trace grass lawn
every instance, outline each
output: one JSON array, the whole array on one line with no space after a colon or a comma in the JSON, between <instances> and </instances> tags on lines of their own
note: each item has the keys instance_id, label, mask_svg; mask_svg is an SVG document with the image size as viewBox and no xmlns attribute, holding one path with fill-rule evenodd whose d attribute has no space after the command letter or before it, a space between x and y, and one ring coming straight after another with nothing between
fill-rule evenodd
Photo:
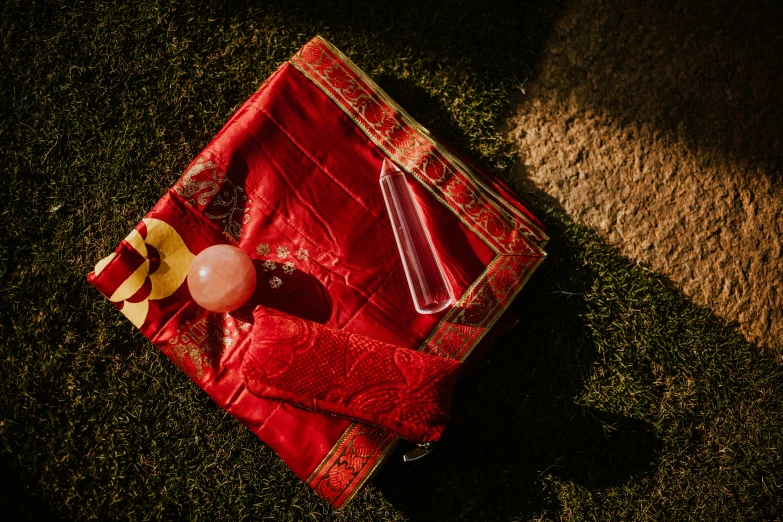
<instances>
[{"instance_id":1,"label":"grass lawn","mask_svg":"<svg viewBox=\"0 0 783 522\"><path fill-rule=\"evenodd\" d=\"M536 193L524 194L550 229L549 257L513 305L522 320L458 386L449 430L431 457L405 466L397 454L343 512L334 511L294 476L269 448L215 405L84 280L87 272L129 232L241 103L280 64L317 33L332 41L426 127L447 138L513 185L515 157L499 128L509 115L560 6L552 2L498 2L492 10L478 3L450 2L436 7L349 3L326 7L287 1L266 4L203 2L158 5L153 2L63 4L6 2L2 8L0 152L3 180L0 231L0 509L21 519L378 520L479 520L582 519L651 520L780 519L783 515L783 372L779 357L749 343L710 311L694 306L653 273L627 261L603 244L594 232L574 225Z\"/></svg>"}]
</instances>

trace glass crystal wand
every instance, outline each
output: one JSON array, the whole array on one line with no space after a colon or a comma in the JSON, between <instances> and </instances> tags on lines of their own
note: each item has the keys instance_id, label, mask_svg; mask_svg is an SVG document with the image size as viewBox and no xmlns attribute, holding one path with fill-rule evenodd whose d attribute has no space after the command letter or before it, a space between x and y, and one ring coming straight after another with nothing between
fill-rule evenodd
<instances>
[{"instance_id":1,"label":"glass crystal wand","mask_svg":"<svg viewBox=\"0 0 783 522\"><path fill-rule=\"evenodd\" d=\"M419 208L414 199L403 172L393 163L384 158L380 176L380 184L415 307L420 314L430 314L438 312L449 306L453 301L452 291L447 281L423 222Z\"/></svg>"}]
</instances>

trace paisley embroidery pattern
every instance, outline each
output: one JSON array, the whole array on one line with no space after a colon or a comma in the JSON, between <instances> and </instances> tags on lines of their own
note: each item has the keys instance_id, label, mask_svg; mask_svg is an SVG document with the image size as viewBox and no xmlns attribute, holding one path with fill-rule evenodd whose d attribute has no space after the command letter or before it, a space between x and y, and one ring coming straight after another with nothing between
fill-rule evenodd
<instances>
[{"instance_id":1,"label":"paisley embroidery pattern","mask_svg":"<svg viewBox=\"0 0 783 522\"><path fill-rule=\"evenodd\" d=\"M340 507L350 500L360 486L372 473L387 454L393 449L396 437L392 432L369 426L358 424L352 424L329 455L307 480L311 488L320 496L335 506Z\"/></svg>"},{"instance_id":2,"label":"paisley embroidery pattern","mask_svg":"<svg viewBox=\"0 0 783 522\"><path fill-rule=\"evenodd\" d=\"M497 256L489 265L483 277L479 278L463 295L457 304L446 313L441 323L441 327L435 329L422 348L424 352L456 360L464 360L487 332L496 318L498 318L513 300L528 278L542 260L542 258L522 256ZM506 289L517 289L510 294Z\"/></svg>"},{"instance_id":3,"label":"paisley embroidery pattern","mask_svg":"<svg viewBox=\"0 0 783 522\"><path fill-rule=\"evenodd\" d=\"M213 221L226 237L235 242L240 240L242 226L250 221L249 208L250 203L244 189L236 184L213 162L199 157L173 187L172 191L184 199L186 203L202 211L206 217Z\"/></svg>"}]
</instances>

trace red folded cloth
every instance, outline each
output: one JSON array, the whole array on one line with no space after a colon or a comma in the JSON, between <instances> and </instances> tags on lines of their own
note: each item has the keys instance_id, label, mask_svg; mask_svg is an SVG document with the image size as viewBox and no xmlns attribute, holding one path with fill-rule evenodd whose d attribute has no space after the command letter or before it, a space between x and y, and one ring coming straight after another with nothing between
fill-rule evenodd
<instances>
[{"instance_id":1,"label":"red folded cloth","mask_svg":"<svg viewBox=\"0 0 783 522\"><path fill-rule=\"evenodd\" d=\"M411 441L423 443L439 440L448 419L453 386L461 366L457 361L430 355L328 327L317 323L262 307L256 307L251 345L245 356L242 368L243 379L249 391L258 397L285 402L308 410L336 415L387 429Z\"/></svg>"},{"instance_id":2,"label":"red folded cloth","mask_svg":"<svg viewBox=\"0 0 783 522\"><path fill-rule=\"evenodd\" d=\"M316 493L338 508L345 506L380 467L399 438L395 432L328 414L316 413L249 393L242 376L242 362L252 344L251 310L260 305L324 324L330 328L365 336L465 365L480 357L516 320L509 306L544 258L543 248L548 238L541 225L506 186L418 124L347 57L322 38L314 38L273 74L239 109L186 169L182 176L116 249L98 263L88 279L214 401L264 441ZM456 300L451 308L435 314L418 314L413 305L377 177L384 157L403 168ZM210 246L229 243L239 247L253 259L257 269L258 286L248 305L230 314L213 314L195 304L186 277L191 258ZM421 409L410 408L409 415L422 415Z\"/></svg>"}]
</instances>

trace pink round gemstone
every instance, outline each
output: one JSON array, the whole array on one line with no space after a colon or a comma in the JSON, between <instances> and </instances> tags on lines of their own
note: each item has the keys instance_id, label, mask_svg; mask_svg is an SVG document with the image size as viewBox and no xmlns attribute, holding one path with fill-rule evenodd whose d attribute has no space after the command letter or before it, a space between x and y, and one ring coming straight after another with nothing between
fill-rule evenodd
<instances>
[{"instance_id":1,"label":"pink round gemstone","mask_svg":"<svg viewBox=\"0 0 783 522\"><path fill-rule=\"evenodd\" d=\"M256 272L252 260L241 249L228 245L215 245L205 249L195 257L190 267L187 278L189 290L194 300L205 309L214 312L223 313L233 311L245 304L253 293L256 285Z\"/></svg>"}]
</instances>

